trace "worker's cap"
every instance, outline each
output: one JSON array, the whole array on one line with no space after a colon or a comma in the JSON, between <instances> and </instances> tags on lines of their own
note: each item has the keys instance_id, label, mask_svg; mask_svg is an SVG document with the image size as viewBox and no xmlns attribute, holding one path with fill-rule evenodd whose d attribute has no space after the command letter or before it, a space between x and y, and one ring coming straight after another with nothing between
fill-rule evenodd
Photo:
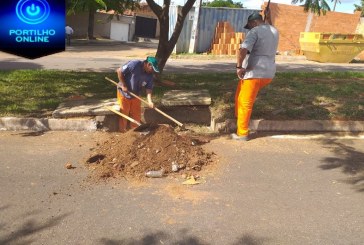
<instances>
[{"instance_id":1,"label":"worker's cap","mask_svg":"<svg viewBox=\"0 0 364 245\"><path fill-rule=\"evenodd\" d=\"M249 29L248 25L249 21L258 20L263 20L263 17L257 12L252 13L254 14L249 15L247 23L244 27L245 29Z\"/></svg>"},{"instance_id":2,"label":"worker's cap","mask_svg":"<svg viewBox=\"0 0 364 245\"><path fill-rule=\"evenodd\" d=\"M146 59L148 63L150 63L152 66L154 71L158 73L160 72L158 67L158 63L155 57L147 57L147 59Z\"/></svg>"}]
</instances>

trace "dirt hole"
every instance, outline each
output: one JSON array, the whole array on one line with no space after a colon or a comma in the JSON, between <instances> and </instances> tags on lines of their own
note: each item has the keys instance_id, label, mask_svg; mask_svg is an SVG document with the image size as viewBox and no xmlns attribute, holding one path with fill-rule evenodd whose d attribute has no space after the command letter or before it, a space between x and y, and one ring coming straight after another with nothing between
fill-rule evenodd
<instances>
[{"instance_id":1,"label":"dirt hole","mask_svg":"<svg viewBox=\"0 0 364 245\"><path fill-rule=\"evenodd\" d=\"M125 133L110 133L105 138L100 140L93 152L86 162L89 167L92 171L92 176L101 179L124 177L135 179L145 179L147 171L155 171L164 170L164 176L173 175L179 175L187 177L193 175L198 175L201 170L206 166L214 163L217 157L213 152L207 152L203 149L202 145L211 141L207 137L201 136L191 135L187 133L176 133L172 127L168 125L157 125L150 129L149 133L141 132L129 131Z\"/></svg>"}]
</instances>

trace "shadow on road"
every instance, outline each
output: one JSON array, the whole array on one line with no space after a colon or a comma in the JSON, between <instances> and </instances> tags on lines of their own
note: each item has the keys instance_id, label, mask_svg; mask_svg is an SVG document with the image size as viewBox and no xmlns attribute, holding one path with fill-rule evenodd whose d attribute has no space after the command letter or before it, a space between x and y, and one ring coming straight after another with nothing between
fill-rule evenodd
<instances>
[{"instance_id":1,"label":"shadow on road","mask_svg":"<svg viewBox=\"0 0 364 245\"><path fill-rule=\"evenodd\" d=\"M31 137L40 136L44 135L45 132L43 131L34 131L30 132L22 132L17 134L20 135L23 137Z\"/></svg>"},{"instance_id":2,"label":"shadow on road","mask_svg":"<svg viewBox=\"0 0 364 245\"><path fill-rule=\"evenodd\" d=\"M0 211L2 211L9 208L11 206L9 205L5 205L0 207Z\"/></svg>"},{"instance_id":3,"label":"shadow on road","mask_svg":"<svg viewBox=\"0 0 364 245\"><path fill-rule=\"evenodd\" d=\"M14 59L6 59L0 61L0 70L8 70L27 69L42 69L43 67L44 66L31 62L21 62L17 61Z\"/></svg>"},{"instance_id":4,"label":"shadow on road","mask_svg":"<svg viewBox=\"0 0 364 245\"><path fill-rule=\"evenodd\" d=\"M354 186L355 189L360 192L364 192L364 152L362 152L349 145L351 143L345 144L333 139L331 140L325 140L321 141L333 154L334 152L335 157L327 157L321 160L324 164L320 166L321 169L326 170L330 170L340 168L342 172L350 176L345 182Z\"/></svg>"},{"instance_id":5,"label":"shadow on road","mask_svg":"<svg viewBox=\"0 0 364 245\"><path fill-rule=\"evenodd\" d=\"M157 245L161 244L190 245L206 245L210 244L204 241L203 241L197 237L190 234L188 230L184 229L179 231L176 240L173 236L161 231L148 234L143 237L139 239L135 239L131 238L127 239L116 240L104 238L100 239L100 243L104 245L116 245L120 244L127 245ZM236 242L231 243L231 245L260 245L265 243L268 239L267 238L252 236L254 235L245 234L238 238ZM173 240L173 242L170 241Z\"/></svg>"},{"instance_id":6,"label":"shadow on road","mask_svg":"<svg viewBox=\"0 0 364 245\"><path fill-rule=\"evenodd\" d=\"M150 234L147 234L143 237L139 239L135 239L131 238L127 239L116 240L104 238L100 239L100 243L104 245L118 245L116 244L132 245L136 244L141 245L156 245L163 244L162 242L164 241L171 240L172 238L173 237L164 232L160 231L159 232L155 232ZM191 245L197 245L208 244L195 237L185 233L187 232L185 230L181 232L180 237L177 242L168 244L177 244L182 245L186 244Z\"/></svg>"},{"instance_id":7,"label":"shadow on road","mask_svg":"<svg viewBox=\"0 0 364 245\"><path fill-rule=\"evenodd\" d=\"M36 234L44 230L49 229L57 225L66 217L70 215L70 213L68 213L54 217L48 219L43 222L37 220L33 218L28 217L40 213L36 209L35 211L31 211L20 217L24 221L18 228L6 231L9 232L4 234L3 227L10 226L12 224L1 223L0 226L4 235L0 235L0 244L29 244L36 241L34 239L34 235L31 239L29 236ZM0 207L0 211L4 211L6 209L10 207L9 205L7 206Z\"/></svg>"}]
</instances>

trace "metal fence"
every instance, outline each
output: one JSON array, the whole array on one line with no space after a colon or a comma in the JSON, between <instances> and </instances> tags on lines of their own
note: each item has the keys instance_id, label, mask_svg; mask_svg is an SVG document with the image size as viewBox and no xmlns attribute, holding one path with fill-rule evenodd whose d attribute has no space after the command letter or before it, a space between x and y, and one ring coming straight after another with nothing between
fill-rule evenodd
<instances>
[{"instance_id":1,"label":"metal fence","mask_svg":"<svg viewBox=\"0 0 364 245\"><path fill-rule=\"evenodd\" d=\"M260 11L258 10L235 8L220 8L200 7L200 13L199 22L197 32L195 52L200 53L206 52L210 49L214 34L217 23L222 21L229 22L234 29L235 32L244 32L248 31L243 28L247 21L248 16L254 12ZM192 25L194 17L195 19L194 13L195 11L193 7L189 13L186 17L183 28L180 35L175 47L174 52L177 53L188 53L192 30ZM169 36L173 35L172 34L177 20L178 12L182 7L180 6L170 6L170 19Z\"/></svg>"}]
</instances>

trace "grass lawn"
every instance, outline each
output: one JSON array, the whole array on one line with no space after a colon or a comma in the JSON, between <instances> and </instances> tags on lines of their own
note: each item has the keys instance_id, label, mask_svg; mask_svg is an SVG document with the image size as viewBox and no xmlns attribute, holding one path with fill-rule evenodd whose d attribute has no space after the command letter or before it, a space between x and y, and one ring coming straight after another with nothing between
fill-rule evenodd
<instances>
[{"instance_id":1,"label":"grass lawn","mask_svg":"<svg viewBox=\"0 0 364 245\"><path fill-rule=\"evenodd\" d=\"M280 120L309 119L326 120L364 120L364 72L343 72L337 73L329 72L323 73L313 72L311 73L278 73L271 84L261 91L254 106L252 119ZM61 102L74 95L82 95L89 98L97 98L102 99L115 97L115 86L104 79L105 75L117 81L116 74L112 73L81 72L40 70L19 70L15 71L0 71L0 116L21 116L25 117L32 116L36 117L49 116L52 112ZM176 87L154 87L154 100L157 106L164 92L171 89L209 89L213 102L212 108L215 114L219 114L221 118L233 118L235 88L238 81L234 73L204 73L202 74L164 74L163 79L172 81L176 83Z\"/></svg>"}]
</instances>

